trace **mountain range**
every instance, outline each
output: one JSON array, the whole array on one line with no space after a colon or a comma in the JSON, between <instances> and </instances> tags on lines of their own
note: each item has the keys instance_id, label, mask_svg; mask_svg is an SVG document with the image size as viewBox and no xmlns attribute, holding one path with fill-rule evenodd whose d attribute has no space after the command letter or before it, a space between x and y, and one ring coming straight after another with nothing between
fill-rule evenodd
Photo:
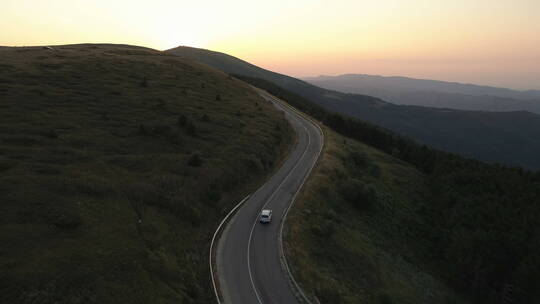
<instances>
[{"instance_id":1,"label":"mountain range","mask_svg":"<svg viewBox=\"0 0 540 304\"><path fill-rule=\"evenodd\" d=\"M520 91L503 88L421 79L393 76L389 77L376 75L354 74L345 74L347 75L310 77L302 79L312 84L324 88L349 93L363 94L377 97L396 104L415 105L442 108L483 111L529 111L540 115L540 91L534 90Z\"/></svg>"},{"instance_id":2,"label":"mountain range","mask_svg":"<svg viewBox=\"0 0 540 304\"><path fill-rule=\"evenodd\" d=\"M346 93L319 87L302 80L263 69L240 59L223 53L188 47L178 47L165 52L196 60L228 73L259 78L269 81L314 102L328 110L358 118L373 123L411 138L421 143L440 149L489 162L506 164L512 166L520 166L531 169L540 169L540 115L525 111L498 112L470 111L442 108L395 104L376 97L366 95Z\"/></svg>"}]
</instances>

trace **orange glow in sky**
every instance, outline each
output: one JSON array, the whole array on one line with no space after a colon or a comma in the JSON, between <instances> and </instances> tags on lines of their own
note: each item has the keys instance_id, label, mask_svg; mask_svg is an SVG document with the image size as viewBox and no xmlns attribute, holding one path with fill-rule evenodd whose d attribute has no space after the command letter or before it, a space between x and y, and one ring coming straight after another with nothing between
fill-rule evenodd
<instances>
[{"instance_id":1,"label":"orange glow in sky","mask_svg":"<svg viewBox=\"0 0 540 304\"><path fill-rule=\"evenodd\" d=\"M383 0L379 1L337 0L254 1L250 0L211 1L159 0L147 1L129 0L1 0L0 5L0 46L45 45L93 42L134 44L163 50L180 45L187 45L225 52L269 69L294 76L328 75L350 73L396 75L493 85L522 89L540 89L540 0Z\"/></svg>"}]
</instances>

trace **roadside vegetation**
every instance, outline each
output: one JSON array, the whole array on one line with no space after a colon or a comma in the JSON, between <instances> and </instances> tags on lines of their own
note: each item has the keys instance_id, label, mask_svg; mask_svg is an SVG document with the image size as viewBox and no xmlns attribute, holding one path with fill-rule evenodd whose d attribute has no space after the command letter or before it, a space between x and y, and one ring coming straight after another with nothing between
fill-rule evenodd
<instances>
[{"instance_id":1,"label":"roadside vegetation","mask_svg":"<svg viewBox=\"0 0 540 304\"><path fill-rule=\"evenodd\" d=\"M208 248L211 235L224 214L240 199L265 179L284 157L293 140L293 133L282 114L252 91L249 86L223 73L191 61L145 48L117 45L71 45L48 48L0 48L0 303L213 303L208 270Z\"/></svg>"},{"instance_id":2,"label":"roadside vegetation","mask_svg":"<svg viewBox=\"0 0 540 304\"><path fill-rule=\"evenodd\" d=\"M412 244L419 244L415 230L410 227L419 212L425 209L428 201L425 176L413 167L380 151L351 139L346 138L326 128L325 133L325 149L317 167L291 211L287 221L286 253L296 278L312 298L316 298L321 303L411 303L466 303L439 278L429 273L429 269L422 265L423 258Z\"/></svg>"},{"instance_id":3,"label":"roadside vegetation","mask_svg":"<svg viewBox=\"0 0 540 304\"><path fill-rule=\"evenodd\" d=\"M341 135L328 131L326 147L319 165L288 219L290 233L286 234L287 251L296 276L307 291L325 303L537 303L540 299L540 217L540 173L494 164L488 164L431 148L384 129L356 119L327 111L308 100L261 79L237 76L281 98L324 123L328 127Z\"/></svg>"}]
</instances>

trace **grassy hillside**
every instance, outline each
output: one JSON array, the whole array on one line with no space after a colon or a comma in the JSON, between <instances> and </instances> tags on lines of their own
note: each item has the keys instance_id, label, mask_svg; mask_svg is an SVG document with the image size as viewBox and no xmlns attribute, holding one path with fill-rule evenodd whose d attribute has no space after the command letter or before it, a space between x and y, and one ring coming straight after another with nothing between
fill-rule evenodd
<instances>
[{"instance_id":1,"label":"grassy hillside","mask_svg":"<svg viewBox=\"0 0 540 304\"><path fill-rule=\"evenodd\" d=\"M421 243L409 223L419 220L417 216L428 203L428 187L425 175L412 166L370 147L326 129L326 145L315 173L309 180L288 218L286 250L296 278L310 295L315 297L322 303L398 303L402 304L431 303L466 303L439 278L430 273L413 243Z\"/></svg>"},{"instance_id":2,"label":"grassy hillside","mask_svg":"<svg viewBox=\"0 0 540 304\"><path fill-rule=\"evenodd\" d=\"M282 115L244 84L218 71L191 61L145 48L116 45L72 45L46 48L0 48L0 243L0 303L204 303L213 301L209 281L207 253L211 234L224 214L244 195L265 179L281 160L292 141L292 131Z\"/></svg>"},{"instance_id":3,"label":"grassy hillside","mask_svg":"<svg viewBox=\"0 0 540 304\"><path fill-rule=\"evenodd\" d=\"M259 68L237 58L221 53L198 49L179 47L166 52L194 59L232 74L264 79L311 101L328 110L367 121L412 138L422 143L436 148L489 162L523 167L531 169L540 169L540 115L526 112L510 112L500 113L473 111L465 111L393 104L374 97L355 94L347 94L317 87L300 80Z\"/></svg>"},{"instance_id":4,"label":"grassy hillside","mask_svg":"<svg viewBox=\"0 0 540 304\"><path fill-rule=\"evenodd\" d=\"M195 48L182 46L172 49L166 51L166 53L172 54L198 61L230 74L236 74L265 79L274 82L279 82L283 84L282 82L288 82L300 84L310 85L300 80L280 74L269 71L227 54L204 49Z\"/></svg>"}]
</instances>

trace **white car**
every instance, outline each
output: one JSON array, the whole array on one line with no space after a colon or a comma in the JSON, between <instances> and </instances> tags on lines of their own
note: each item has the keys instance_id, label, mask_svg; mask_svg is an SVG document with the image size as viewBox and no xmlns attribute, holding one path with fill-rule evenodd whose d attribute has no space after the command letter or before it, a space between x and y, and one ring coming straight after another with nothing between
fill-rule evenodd
<instances>
[{"instance_id":1,"label":"white car","mask_svg":"<svg viewBox=\"0 0 540 304\"><path fill-rule=\"evenodd\" d=\"M273 210L265 209L261 211L260 218L260 222L263 223L270 223L271 221L272 215L272 211Z\"/></svg>"}]
</instances>

